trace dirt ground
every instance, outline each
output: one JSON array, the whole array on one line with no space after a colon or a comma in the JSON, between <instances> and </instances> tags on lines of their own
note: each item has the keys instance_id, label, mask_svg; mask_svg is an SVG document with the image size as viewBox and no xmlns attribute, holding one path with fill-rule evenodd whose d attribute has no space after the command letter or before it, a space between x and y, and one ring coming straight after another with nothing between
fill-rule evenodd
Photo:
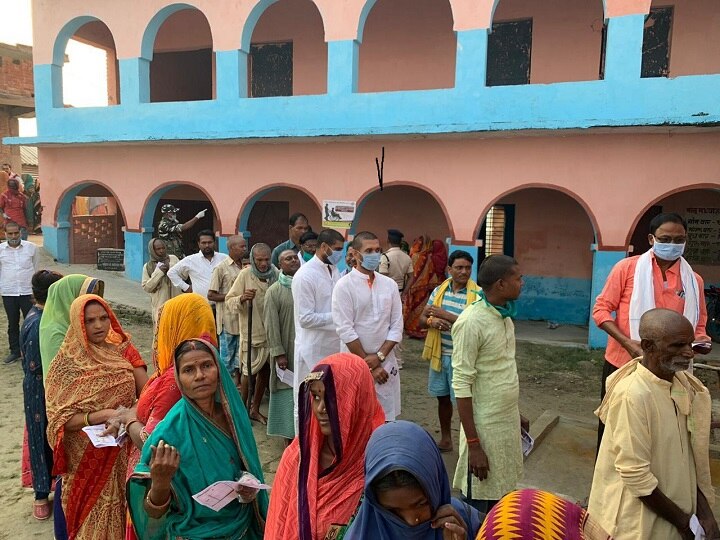
<instances>
[{"instance_id":1,"label":"dirt ground","mask_svg":"<svg viewBox=\"0 0 720 540\"><path fill-rule=\"evenodd\" d=\"M539 417L545 410L551 409L568 416L588 421L593 421L592 412L597 405L597 395L603 355L596 351L590 352L579 349L550 347L518 343L517 356L521 388L521 412L532 421ZM3 510L3 524L0 530L0 540L22 538L53 538L51 521L40 523L31 517L32 491L20 486L21 471L20 462L24 419L22 388L22 369L19 362L8 366L0 365L0 480L0 506ZM402 387L402 418L416 422L433 433L439 433L436 411L436 403L427 393L427 363L419 358L423 342L408 339L404 344L403 356L405 365L401 373ZM283 445L279 439L269 439L258 424L254 428L266 480L272 482ZM146 360L150 360L151 323L122 313L118 313L125 329L132 334L134 342ZM444 455L451 478L458 455L454 452ZM4 334L0 346L0 358L4 358L8 351ZM457 445L459 421L454 416L454 439ZM5 314L0 309L0 328L4 329L6 324Z\"/></svg>"}]
</instances>

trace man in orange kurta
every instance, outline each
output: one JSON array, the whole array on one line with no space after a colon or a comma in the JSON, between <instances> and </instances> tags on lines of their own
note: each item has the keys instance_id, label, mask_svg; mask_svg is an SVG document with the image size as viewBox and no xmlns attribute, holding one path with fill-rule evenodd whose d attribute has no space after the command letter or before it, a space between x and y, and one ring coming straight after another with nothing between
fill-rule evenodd
<instances>
[{"instance_id":1,"label":"man in orange kurta","mask_svg":"<svg viewBox=\"0 0 720 540\"><path fill-rule=\"evenodd\" d=\"M689 271L683 272L683 268L689 269L689 265L682 257L687 238L687 227L685 221L680 215L672 213L658 214L651 222L649 234L650 252L637 256L626 258L616 264L610 274L601 293L597 298L593 311L593 319L596 325L609 334L603 370L601 389L601 401L605 394L607 377L632 359L642 356L639 339L631 335L631 315L633 299L643 295L654 299L654 307L670 309L687 316L693 323L697 342L706 342L708 346L704 348L696 348L696 352L707 353L711 348L710 339L706 334L707 313L704 292L704 282L697 273ZM642 282L644 287L652 287L652 290L635 291L636 277L646 277L638 274L638 263L647 265L647 273L652 272ZM696 321L685 312L687 300L697 306ZM603 427L601 422L598 433L598 447L602 439Z\"/></svg>"}]
</instances>

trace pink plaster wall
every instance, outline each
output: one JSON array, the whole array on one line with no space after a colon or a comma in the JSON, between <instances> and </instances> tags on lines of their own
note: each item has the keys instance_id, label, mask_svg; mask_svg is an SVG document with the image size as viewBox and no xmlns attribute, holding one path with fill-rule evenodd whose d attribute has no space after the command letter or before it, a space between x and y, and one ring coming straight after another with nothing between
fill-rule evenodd
<instances>
[{"instance_id":1,"label":"pink plaster wall","mask_svg":"<svg viewBox=\"0 0 720 540\"><path fill-rule=\"evenodd\" d=\"M373 232L380 238L384 246L386 241L387 229L393 228L398 229L405 234L405 240L411 243L414 238L424 235L432 239L444 240L451 236L448 224L441 208L432 195L418 187L404 185L386 187L381 193L379 190L372 193L361 210L355 226L355 233L367 230Z\"/></svg>"},{"instance_id":2,"label":"pink plaster wall","mask_svg":"<svg viewBox=\"0 0 720 540\"><path fill-rule=\"evenodd\" d=\"M533 18L533 27L531 57L531 83L547 83L569 81L597 80L599 76L603 20L603 7L602 0L546 0L539 2L532 0L500 0L493 22L501 22L527 18Z\"/></svg>"},{"instance_id":3,"label":"pink plaster wall","mask_svg":"<svg viewBox=\"0 0 720 540\"><path fill-rule=\"evenodd\" d=\"M360 49L359 70L359 92L367 92L454 87L456 44L451 7L447 0L378 0L367 18Z\"/></svg>"},{"instance_id":4,"label":"pink plaster wall","mask_svg":"<svg viewBox=\"0 0 720 540\"><path fill-rule=\"evenodd\" d=\"M285 201L289 202L289 211L290 215L299 212L304 214L308 219L310 225L314 231L318 232L322 229L321 224L322 216L319 208L315 202L305 193L297 189L285 187L278 187L270 191L258 200L265 201Z\"/></svg>"},{"instance_id":5,"label":"pink plaster wall","mask_svg":"<svg viewBox=\"0 0 720 540\"><path fill-rule=\"evenodd\" d=\"M258 21L252 36L251 43L263 43L285 41L293 41L293 95L324 94L327 90L327 45L324 40L323 21L315 5L309 0L281 0L268 8Z\"/></svg>"},{"instance_id":6,"label":"pink plaster wall","mask_svg":"<svg viewBox=\"0 0 720 540\"><path fill-rule=\"evenodd\" d=\"M212 48L213 42L210 26L205 15L197 9L183 9L169 16L157 32L154 47L154 52L168 52L194 50Z\"/></svg>"},{"instance_id":7,"label":"pink plaster wall","mask_svg":"<svg viewBox=\"0 0 720 540\"><path fill-rule=\"evenodd\" d=\"M675 2L666 0L653 0L652 7L674 6L673 23L671 38L670 67L670 76L675 77L685 75L720 73L720 34L718 30L720 26L720 3L716 0L684 0Z\"/></svg>"},{"instance_id":8,"label":"pink plaster wall","mask_svg":"<svg viewBox=\"0 0 720 540\"><path fill-rule=\"evenodd\" d=\"M514 193L501 199L497 204L515 204L515 232L514 255L522 264L524 274L563 277L589 279L592 274L592 253L590 248L594 240L593 227L585 211L574 199L563 193L554 190L531 188Z\"/></svg>"}]
</instances>

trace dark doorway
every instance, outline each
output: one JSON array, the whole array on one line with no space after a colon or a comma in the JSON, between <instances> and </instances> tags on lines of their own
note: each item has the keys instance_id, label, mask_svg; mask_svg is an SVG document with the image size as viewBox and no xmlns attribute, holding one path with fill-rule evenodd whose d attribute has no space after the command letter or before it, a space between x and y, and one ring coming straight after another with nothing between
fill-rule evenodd
<instances>
[{"instance_id":1,"label":"dark doorway","mask_svg":"<svg viewBox=\"0 0 720 540\"><path fill-rule=\"evenodd\" d=\"M493 24L491 33L488 41L486 86L522 85L530 83L531 50L532 46L532 31L533 23L532 18L509 22L501 22Z\"/></svg>"},{"instance_id":2,"label":"dark doorway","mask_svg":"<svg viewBox=\"0 0 720 540\"><path fill-rule=\"evenodd\" d=\"M259 201L254 204L249 216L247 227L250 234L250 246L259 243L265 243L274 248L289 238L289 201Z\"/></svg>"},{"instance_id":3,"label":"dark doorway","mask_svg":"<svg viewBox=\"0 0 720 540\"><path fill-rule=\"evenodd\" d=\"M633 250L629 255L631 256L640 255L646 252L650 247L648 240L649 229L651 220L661 213L663 206L655 205L650 207L640 219L631 238L630 244L633 246Z\"/></svg>"},{"instance_id":4,"label":"dark doorway","mask_svg":"<svg viewBox=\"0 0 720 540\"><path fill-rule=\"evenodd\" d=\"M667 77L669 73L670 51L670 40L673 16L673 7L662 7L651 9L645 23L644 29L641 77L645 78L658 77Z\"/></svg>"},{"instance_id":5,"label":"dark doorway","mask_svg":"<svg viewBox=\"0 0 720 540\"><path fill-rule=\"evenodd\" d=\"M156 235L161 216L161 209L164 204L171 204L180 209L176 218L182 223L186 222L193 218L196 214L204 209L207 210L204 218L200 219L195 225L188 230L183 232L182 236L184 253L188 255L198 252L197 244L195 236L201 230L208 229L214 232L214 212L212 204L206 200L163 199L159 201L156 207L153 219Z\"/></svg>"}]
</instances>

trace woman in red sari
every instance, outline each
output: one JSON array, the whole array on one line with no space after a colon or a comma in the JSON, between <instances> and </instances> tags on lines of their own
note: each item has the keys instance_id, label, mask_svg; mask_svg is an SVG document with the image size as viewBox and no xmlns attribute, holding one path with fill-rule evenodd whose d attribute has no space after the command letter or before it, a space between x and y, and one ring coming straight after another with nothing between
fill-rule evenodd
<instances>
[{"instance_id":1,"label":"woman in red sari","mask_svg":"<svg viewBox=\"0 0 720 540\"><path fill-rule=\"evenodd\" d=\"M410 253L413 263L413 277L406 287L403 296L403 314L405 322L405 331L411 338L425 339L428 330L420 325L420 320L429 297L434 288L444 281L448 259L446 244L440 240L425 240L425 236L421 236L414 241Z\"/></svg>"},{"instance_id":2,"label":"woman in red sari","mask_svg":"<svg viewBox=\"0 0 720 540\"><path fill-rule=\"evenodd\" d=\"M193 338L200 338L208 341L217 347L216 328L212 310L207 300L195 293L187 293L169 300L159 310L153 346L153 362L155 371L142 392L135 408L121 411L111 422L117 426L124 424L133 444L127 470L128 480L140 459L141 452L145 442L155 427L182 397L176 381L173 367L175 350L180 343ZM134 529L129 522L125 538L129 540L136 540Z\"/></svg>"},{"instance_id":3,"label":"woman in red sari","mask_svg":"<svg viewBox=\"0 0 720 540\"><path fill-rule=\"evenodd\" d=\"M284 452L275 477L266 524L265 538L276 540L319 540L339 538L357 509L364 486L364 464L365 448L373 431L384 423L384 413L375 393L374 381L364 361L351 353L338 353L330 356L317 365L300 387L299 435Z\"/></svg>"},{"instance_id":4,"label":"woman in red sari","mask_svg":"<svg viewBox=\"0 0 720 540\"><path fill-rule=\"evenodd\" d=\"M73 302L70 309L70 326L58 353L53 360L45 382L48 425L48 442L54 450L55 473L61 476L56 488L55 513L55 537L60 540L69 539L115 540L122 537L125 527L125 478L129 446L95 448L82 430L85 426L105 424L122 407L131 407L146 379L145 364L106 302L97 295L82 295Z\"/></svg>"}]
</instances>

